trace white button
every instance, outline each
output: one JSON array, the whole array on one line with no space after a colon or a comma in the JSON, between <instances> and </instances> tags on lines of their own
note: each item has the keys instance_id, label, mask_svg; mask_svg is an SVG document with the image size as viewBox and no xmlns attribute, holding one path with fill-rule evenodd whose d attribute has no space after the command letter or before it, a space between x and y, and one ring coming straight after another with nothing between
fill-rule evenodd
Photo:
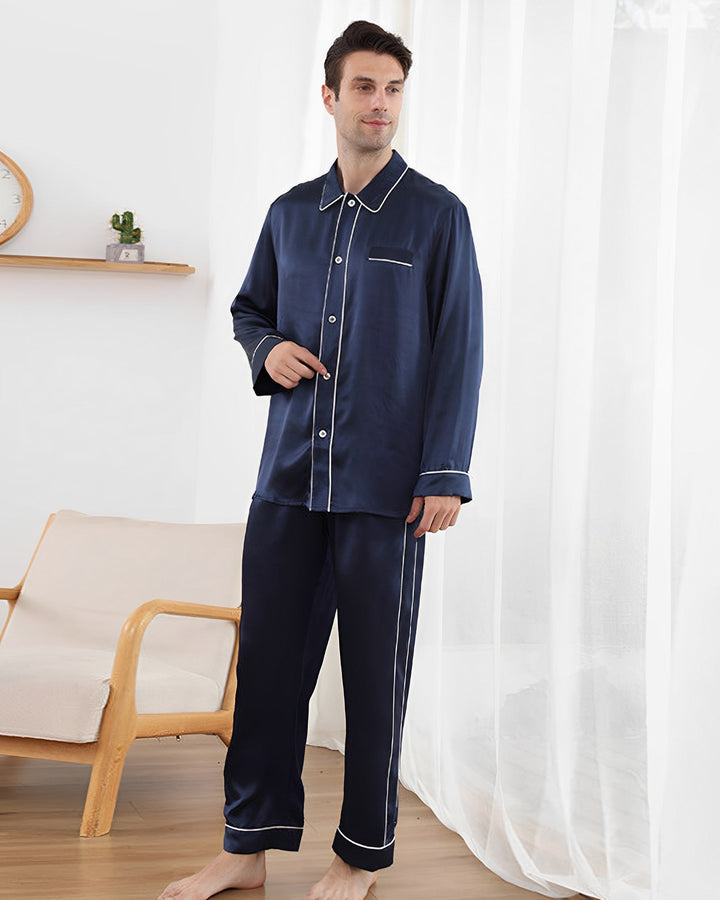
<instances>
[{"instance_id":1,"label":"white button","mask_svg":"<svg viewBox=\"0 0 720 900\"><path fill-rule=\"evenodd\" d=\"M337 256L335 259L335 263L338 264L342 263L342 261L343 261L341 256Z\"/></svg>"},{"instance_id":2,"label":"white button","mask_svg":"<svg viewBox=\"0 0 720 900\"><path fill-rule=\"evenodd\" d=\"M337 320L335 316L334 315L330 315L328 318L328 322L333 323L335 323Z\"/></svg>"},{"instance_id":3,"label":"white button","mask_svg":"<svg viewBox=\"0 0 720 900\"><path fill-rule=\"evenodd\" d=\"M327 431L323 429L318 432L318 436L321 438L323 438L327 437Z\"/></svg>"},{"instance_id":4,"label":"white button","mask_svg":"<svg viewBox=\"0 0 720 900\"><path fill-rule=\"evenodd\" d=\"M355 201L354 199L350 199L348 202L348 206L352 207L355 205Z\"/></svg>"},{"instance_id":5,"label":"white button","mask_svg":"<svg viewBox=\"0 0 720 900\"><path fill-rule=\"evenodd\" d=\"M331 379L331 374L328 372L326 372L322 377L326 381Z\"/></svg>"}]
</instances>

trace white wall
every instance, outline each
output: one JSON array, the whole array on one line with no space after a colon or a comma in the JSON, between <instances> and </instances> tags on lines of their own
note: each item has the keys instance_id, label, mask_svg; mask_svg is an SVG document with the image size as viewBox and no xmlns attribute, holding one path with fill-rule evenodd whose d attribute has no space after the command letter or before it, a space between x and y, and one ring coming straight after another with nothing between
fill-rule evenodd
<instances>
[{"instance_id":1,"label":"white wall","mask_svg":"<svg viewBox=\"0 0 720 900\"><path fill-rule=\"evenodd\" d=\"M102 257L111 233L105 227L112 211L134 208L145 232L147 259L192 263L198 270L190 277L0 268L0 585L17 582L49 511L66 506L88 512L191 521L195 516L199 408L209 283L208 215L212 176L212 137L215 84L216 3L211 0L153 0L149 3L33 0L2 3L2 52L5 77L0 115L0 148L23 168L34 188L35 206L29 222L19 236L0 247L0 253Z\"/></svg>"}]
</instances>

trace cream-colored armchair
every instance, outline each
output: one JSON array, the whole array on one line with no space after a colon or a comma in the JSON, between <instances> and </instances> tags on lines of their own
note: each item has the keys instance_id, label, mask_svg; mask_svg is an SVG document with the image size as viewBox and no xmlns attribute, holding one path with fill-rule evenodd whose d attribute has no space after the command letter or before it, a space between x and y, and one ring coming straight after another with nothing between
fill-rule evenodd
<instances>
[{"instance_id":1,"label":"cream-colored armchair","mask_svg":"<svg viewBox=\"0 0 720 900\"><path fill-rule=\"evenodd\" d=\"M244 525L187 525L85 515L65 510L51 516L23 580L16 588L0 589L0 600L6 600L10 607L0 639L0 754L62 760L93 765L80 831L82 836L98 836L110 831L126 753L135 738L196 733L216 734L227 744L231 736L240 602L240 574Z\"/></svg>"}]
</instances>

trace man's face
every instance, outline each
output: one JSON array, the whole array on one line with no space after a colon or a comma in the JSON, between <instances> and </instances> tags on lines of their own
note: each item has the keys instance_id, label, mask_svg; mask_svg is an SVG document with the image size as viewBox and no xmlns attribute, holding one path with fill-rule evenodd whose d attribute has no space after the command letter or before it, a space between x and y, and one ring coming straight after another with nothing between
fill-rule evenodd
<instances>
[{"instance_id":1,"label":"man's face","mask_svg":"<svg viewBox=\"0 0 720 900\"><path fill-rule=\"evenodd\" d=\"M323 101L328 112L334 116L339 148L362 153L375 153L388 147L396 133L403 96L404 78L402 68L393 56L366 51L356 51L345 57L338 98L328 86L323 86Z\"/></svg>"}]
</instances>

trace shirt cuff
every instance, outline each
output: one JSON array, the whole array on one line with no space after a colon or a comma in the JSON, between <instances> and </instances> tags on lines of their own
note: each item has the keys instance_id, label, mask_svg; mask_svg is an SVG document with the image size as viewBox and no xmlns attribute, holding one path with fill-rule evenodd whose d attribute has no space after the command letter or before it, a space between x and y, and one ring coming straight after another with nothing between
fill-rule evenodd
<instances>
[{"instance_id":1,"label":"shirt cuff","mask_svg":"<svg viewBox=\"0 0 720 900\"><path fill-rule=\"evenodd\" d=\"M265 369L264 364L269 352L280 342L286 339L280 335L274 334L267 334L255 348L250 362L251 366L253 388L256 394L260 396L273 394L282 391L283 387L272 379Z\"/></svg>"},{"instance_id":2,"label":"shirt cuff","mask_svg":"<svg viewBox=\"0 0 720 900\"><path fill-rule=\"evenodd\" d=\"M459 496L464 504L472 499L469 474L465 472L449 470L438 470L421 473L418 479L413 495L421 497L434 496Z\"/></svg>"}]
</instances>

